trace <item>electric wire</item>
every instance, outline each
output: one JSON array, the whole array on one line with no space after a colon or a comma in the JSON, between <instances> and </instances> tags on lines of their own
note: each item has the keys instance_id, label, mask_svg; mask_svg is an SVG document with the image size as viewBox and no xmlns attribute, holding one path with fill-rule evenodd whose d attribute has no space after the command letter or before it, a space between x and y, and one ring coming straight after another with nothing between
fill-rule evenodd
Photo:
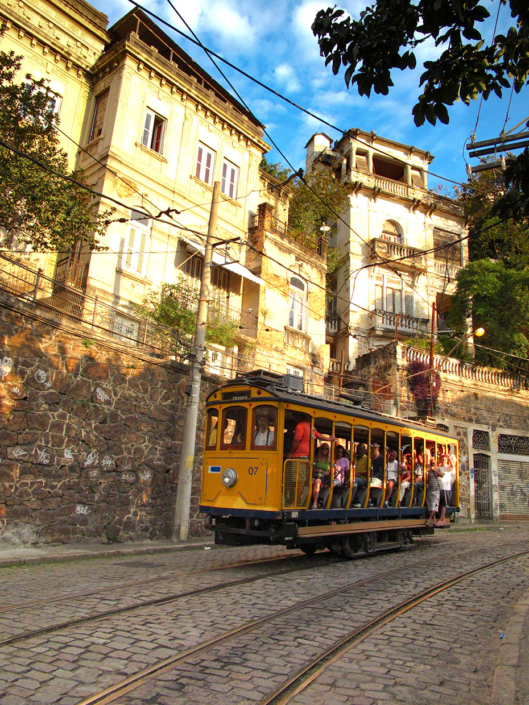
<instances>
[{"instance_id":1,"label":"electric wire","mask_svg":"<svg viewBox=\"0 0 529 705\"><path fill-rule=\"evenodd\" d=\"M331 123L315 113L296 103L277 91L262 82L234 64L205 46L200 41L195 39L162 18L158 15L134 0L129 0L130 3L186 39L197 46L201 47L205 51L212 57L222 62L250 80L289 104L325 125L345 136L349 136L353 130L345 130ZM404 160L386 152L372 145L366 145L371 149L400 163L407 164ZM462 187L462 183L435 173L430 170L428 173L435 177L457 185ZM288 163L288 161L281 152L279 152ZM250 112L249 108L245 108Z\"/></svg>"}]
</instances>

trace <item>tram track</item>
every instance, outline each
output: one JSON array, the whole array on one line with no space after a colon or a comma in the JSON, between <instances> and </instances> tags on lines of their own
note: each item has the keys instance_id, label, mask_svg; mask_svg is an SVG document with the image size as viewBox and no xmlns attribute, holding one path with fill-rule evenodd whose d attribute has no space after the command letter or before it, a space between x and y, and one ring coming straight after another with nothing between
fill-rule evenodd
<instances>
[{"instance_id":1,"label":"tram track","mask_svg":"<svg viewBox=\"0 0 529 705\"><path fill-rule=\"evenodd\" d=\"M110 584L95 590L87 592L73 593L67 593L40 600L13 604L7 607L0 607L0 614L12 611L21 610L66 600L72 600L87 597L106 594L110 590L117 591L154 584L177 578L189 577L231 569L282 561L289 559L302 559L306 557L302 554L298 555L292 555L278 556L270 558L258 559L254 561L243 561L213 568L202 570L179 573L172 573L168 575L160 576L153 578L114 585Z\"/></svg>"},{"instance_id":2,"label":"tram track","mask_svg":"<svg viewBox=\"0 0 529 705\"><path fill-rule=\"evenodd\" d=\"M313 561L299 567L287 568L277 571L220 583L166 596L111 610L103 611L93 615L69 620L28 632L21 633L0 641L0 647L5 646L54 632L130 612L147 607L154 607L164 605L185 598L196 596L204 593L208 594L228 588L247 584L270 577L275 577L315 568ZM194 573L182 574L178 577L186 577L224 570L230 568L254 565L265 562L271 562L269 558L253 562L244 561L240 563L205 571L198 571ZM280 560L295 559L310 561L305 555L280 557ZM31 606L37 606L62 599L58 597L36 603L32 603ZM339 558L330 558L321 565L329 565L343 561ZM174 579L173 575L162 580ZM100 594L104 591L97 591L92 594ZM139 586L147 583L140 581Z\"/></svg>"},{"instance_id":3,"label":"tram track","mask_svg":"<svg viewBox=\"0 0 529 705\"><path fill-rule=\"evenodd\" d=\"M183 662L259 629L282 617L288 616L314 606L355 589L398 574L406 570L419 568L432 563L430 558L411 565L403 566L356 581L300 602L239 626L152 665L125 679L120 682L82 700L77 705L105 705L112 702L176 667ZM497 565L529 555L529 549L501 558L463 572L427 588L385 611L372 620L351 632L310 660L275 689L261 700L258 705L286 705L292 697L310 684L324 669L379 628L428 599L470 577ZM459 553L477 553L481 554L482 550Z\"/></svg>"},{"instance_id":4,"label":"tram track","mask_svg":"<svg viewBox=\"0 0 529 705\"><path fill-rule=\"evenodd\" d=\"M259 559L255 561L243 561L202 571L198 571L182 574L178 577L187 577L236 568L257 565L290 559L296 559L300 561L308 561L304 565L284 569L197 588L183 592L172 594L109 610L105 610L91 615L68 620L23 633L14 635L0 641L0 648L9 645L26 641L34 638L86 624L136 611L141 609L166 605L182 599L219 591L233 587L246 585L263 579L277 577L315 568L314 557L310 559L303 555L297 556L282 556L277 559ZM33 603L27 603L23 609L48 604L61 600L60 596ZM345 561L339 557L330 557L324 561L320 565L333 565ZM89 595L104 594L106 589L90 593L70 595L68 599L76 599ZM116 589L126 589L132 586L141 586L151 582L147 580L127 584ZM174 579L174 575L153 579L152 583ZM399 567L388 572L387 575L391 575L403 568ZM11 607L0 611L4 613L18 608ZM507 542L504 547L511 546L513 542ZM473 549L462 553L474 553ZM362 558L370 556L358 556ZM418 561L417 566L422 563Z\"/></svg>"}]
</instances>

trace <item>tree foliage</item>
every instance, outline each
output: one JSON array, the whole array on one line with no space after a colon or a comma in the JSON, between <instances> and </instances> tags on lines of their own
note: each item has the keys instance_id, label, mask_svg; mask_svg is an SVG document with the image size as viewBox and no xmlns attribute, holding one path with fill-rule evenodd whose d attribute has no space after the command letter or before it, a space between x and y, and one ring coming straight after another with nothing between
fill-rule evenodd
<instances>
[{"instance_id":1,"label":"tree foliage","mask_svg":"<svg viewBox=\"0 0 529 705\"><path fill-rule=\"evenodd\" d=\"M112 211L100 213L90 203L85 191L75 184L55 175L0 145L0 231L7 247L27 245L34 251L66 250L79 241L83 241L91 249L102 249L96 242L107 232L105 223ZM29 75L24 83L15 83L16 74L20 69L22 57L16 57L14 53L0 52L0 131L1 139L21 152L31 156L60 174L69 175L82 182L82 172L69 172L66 154L60 149L56 126L59 120L53 111L55 97L50 91L45 80L33 81Z\"/></svg>"},{"instance_id":2,"label":"tree foliage","mask_svg":"<svg viewBox=\"0 0 529 705\"><path fill-rule=\"evenodd\" d=\"M469 319L471 319L473 328L483 327L487 333L480 340L485 346L522 357L527 358L529 351L529 265L516 265L500 260L495 261L483 259L470 263L458 273L457 293L453 298L449 319L451 326L459 336L465 337ZM496 367L527 372L529 371L527 363L476 347L476 361Z\"/></svg>"},{"instance_id":3,"label":"tree foliage","mask_svg":"<svg viewBox=\"0 0 529 705\"><path fill-rule=\"evenodd\" d=\"M503 198L509 198L511 191L506 185L504 172L497 169L491 169L480 173L472 177L459 191L456 195L464 207L466 216L469 222L469 257L471 261L488 258L508 262L515 261L529 263L529 226L511 218L501 219L495 214L496 204Z\"/></svg>"},{"instance_id":4,"label":"tree foliage","mask_svg":"<svg viewBox=\"0 0 529 705\"><path fill-rule=\"evenodd\" d=\"M331 169L320 167L305 176L308 186L299 178L294 179L292 183L294 192L289 205L289 227L291 236L299 238L301 242L312 243L317 243L321 235L320 227L328 221L336 221L336 213L341 214L346 206L351 189L350 184L345 184L335 177Z\"/></svg>"},{"instance_id":5,"label":"tree foliage","mask_svg":"<svg viewBox=\"0 0 529 705\"><path fill-rule=\"evenodd\" d=\"M280 163L269 163L265 156L263 155L260 165L261 169L280 181L285 181L292 172L291 170Z\"/></svg>"},{"instance_id":6,"label":"tree foliage","mask_svg":"<svg viewBox=\"0 0 529 705\"><path fill-rule=\"evenodd\" d=\"M140 304L134 306L137 315L150 320L171 330L175 338L179 342L191 341L196 327L199 298L198 292L184 283L180 282L175 284L164 283L157 288L149 290ZM208 322L206 329L206 341L228 347L232 346L235 341L235 332L237 325L221 316L214 306L210 306Z\"/></svg>"},{"instance_id":7,"label":"tree foliage","mask_svg":"<svg viewBox=\"0 0 529 705\"><path fill-rule=\"evenodd\" d=\"M482 37L480 26L490 15L488 9L477 0L379 0L362 12L359 20L354 20L335 7L319 11L311 28L318 39L321 54L336 74L346 66L344 77L347 86L356 84L359 94L370 96L372 89L378 94L387 95L392 85L392 70L415 69L417 64L415 49L429 38L444 49L438 59L424 62L420 83L422 91L412 111L416 126L422 126L426 120L434 126L438 119L446 124L450 121L447 108L459 100L467 104L482 95L485 100L493 93L501 98L503 89L513 87L518 94L527 83L529 75L529 3L525 0L505 0L510 7L513 24L505 35L498 33L489 44ZM503 219L529 220L529 152L526 148L524 153L511 161L505 175L510 194L496 204L496 214Z\"/></svg>"},{"instance_id":8,"label":"tree foliage","mask_svg":"<svg viewBox=\"0 0 529 705\"><path fill-rule=\"evenodd\" d=\"M416 404L419 414L426 416L432 409L432 405L434 411L441 388L441 378L438 371L431 372L428 363L417 360L411 360L408 365L408 383Z\"/></svg>"}]
</instances>

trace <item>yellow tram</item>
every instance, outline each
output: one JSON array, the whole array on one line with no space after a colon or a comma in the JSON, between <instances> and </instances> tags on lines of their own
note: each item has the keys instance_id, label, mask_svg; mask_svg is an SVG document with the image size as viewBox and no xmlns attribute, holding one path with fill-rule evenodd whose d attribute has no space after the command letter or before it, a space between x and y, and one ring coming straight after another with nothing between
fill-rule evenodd
<instances>
[{"instance_id":1,"label":"yellow tram","mask_svg":"<svg viewBox=\"0 0 529 705\"><path fill-rule=\"evenodd\" d=\"M402 546L415 535L434 532L426 520L428 514L425 503L430 468L439 464L441 458L452 458L451 500L446 508L446 520L454 521L459 508L458 441L446 433L418 424L372 412L357 406L304 394L300 378L257 370L227 383L208 396L200 511L209 515L209 528L214 531L216 543L235 545L258 543L282 544L311 553L319 549L340 550L344 556ZM389 459L397 459L398 475L391 483L388 477ZM349 466L338 463L337 457L350 457ZM318 463L322 453L330 455L328 463ZM339 486L335 478L337 471L343 472Z\"/></svg>"}]
</instances>

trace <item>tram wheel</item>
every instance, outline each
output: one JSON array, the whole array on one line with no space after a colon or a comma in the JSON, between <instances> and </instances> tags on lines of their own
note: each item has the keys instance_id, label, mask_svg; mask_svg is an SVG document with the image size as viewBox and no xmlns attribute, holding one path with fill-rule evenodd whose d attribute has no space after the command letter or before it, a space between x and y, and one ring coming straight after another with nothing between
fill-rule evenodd
<instances>
[{"instance_id":1,"label":"tram wheel","mask_svg":"<svg viewBox=\"0 0 529 705\"><path fill-rule=\"evenodd\" d=\"M364 534L364 550L366 554L370 554L375 552L375 548L377 540L376 532L368 532Z\"/></svg>"},{"instance_id":2,"label":"tram wheel","mask_svg":"<svg viewBox=\"0 0 529 705\"><path fill-rule=\"evenodd\" d=\"M353 559L362 547L362 543L358 536L352 535L345 535L342 540L341 555L348 560Z\"/></svg>"},{"instance_id":3,"label":"tram wheel","mask_svg":"<svg viewBox=\"0 0 529 705\"><path fill-rule=\"evenodd\" d=\"M300 549L305 555L310 556L314 555L317 550L317 545L315 544L306 544L298 546Z\"/></svg>"}]
</instances>

